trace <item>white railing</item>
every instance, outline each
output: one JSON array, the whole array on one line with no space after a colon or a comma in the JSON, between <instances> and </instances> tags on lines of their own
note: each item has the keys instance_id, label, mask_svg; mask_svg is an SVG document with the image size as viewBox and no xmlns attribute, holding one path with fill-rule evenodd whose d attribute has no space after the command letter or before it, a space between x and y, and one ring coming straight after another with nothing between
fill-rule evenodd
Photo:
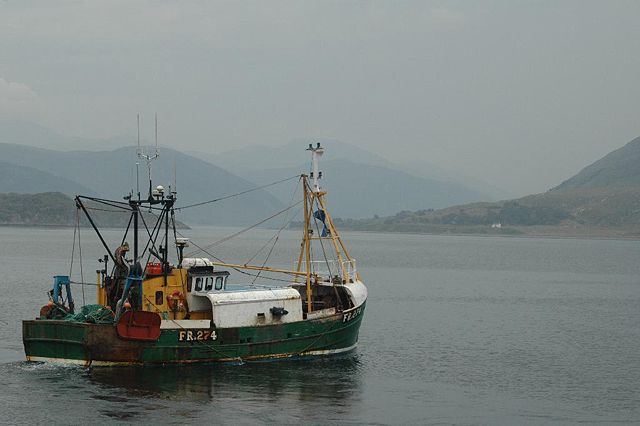
<instances>
[{"instance_id":1,"label":"white railing","mask_svg":"<svg viewBox=\"0 0 640 426\"><path fill-rule=\"evenodd\" d=\"M330 282L334 276L342 276L342 268L344 268L347 282L355 281L357 277L356 259L352 259L341 262L342 267L341 269L340 264L337 260L321 261L311 261L311 274L319 277L321 281ZM305 270L306 262L302 260L302 266L301 270ZM297 269L298 263L296 260L294 263L294 268Z\"/></svg>"}]
</instances>

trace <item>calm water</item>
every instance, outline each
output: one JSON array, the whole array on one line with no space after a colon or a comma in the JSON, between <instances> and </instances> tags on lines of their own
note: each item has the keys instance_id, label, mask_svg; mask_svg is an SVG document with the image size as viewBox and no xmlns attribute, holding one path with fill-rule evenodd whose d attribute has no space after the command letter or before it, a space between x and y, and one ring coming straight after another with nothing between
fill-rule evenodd
<instances>
[{"instance_id":1,"label":"calm water","mask_svg":"<svg viewBox=\"0 0 640 426\"><path fill-rule=\"evenodd\" d=\"M371 292L356 354L320 361L197 367L128 369L91 369L23 363L20 319L34 317L44 302L54 274L68 274L73 231L60 229L0 228L0 289L4 298L0 306L0 424L105 424L122 422L176 424L194 423L239 424L459 424L640 423L640 241L424 236L348 233L343 234ZM215 254L229 261L246 261L273 233L262 229L216 248ZM82 232L84 280L94 281L101 251L88 230ZM291 264L300 233L284 233L273 256L283 267ZM204 245L234 231L227 228L202 228L185 233ZM87 286L84 298L92 304L95 293ZM115 245L120 233L109 231L106 237ZM80 281L77 249L73 277ZM76 300L82 302L82 288L74 287Z\"/></svg>"}]
</instances>

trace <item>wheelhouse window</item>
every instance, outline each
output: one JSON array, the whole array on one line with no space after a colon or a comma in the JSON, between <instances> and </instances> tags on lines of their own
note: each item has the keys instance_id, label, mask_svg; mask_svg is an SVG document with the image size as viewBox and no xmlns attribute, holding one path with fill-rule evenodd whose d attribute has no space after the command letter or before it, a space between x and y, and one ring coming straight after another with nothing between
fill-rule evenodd
<instances>
[{"instance_id":1,"label":"wheelhouse window","mask_svg":"<svg viewBox=\"0 0 640 426\"><path fill-rule=\"evenodd\" d=\"M203 285L203 278L201 277L196 277L195 286L195 291L202 291Z\"/></svg>"},{"instance_id":2,"label":"wheelhouse window","mask_svg":"<svg viewBox=\"0 0 640 426\"><path fill-rule=\"evenodd\" d=\"M224 287L224 277L220 276L217 276L215 282L215 289L218 290L222 290Z\"/></svg>"},{"instance_id":3,"label":"wheelhouse window","mask_svg":"<svg viewBox=\"0 0 640 426\"><path fill-rule=\"evenodd\" d=\"M212 290L213 286L213 278L211 277L207 277L206 280L205 286L205 290L208 291ZM217 286L216 284L216 288L217 290Z\"/></svg>"}]
</instances>

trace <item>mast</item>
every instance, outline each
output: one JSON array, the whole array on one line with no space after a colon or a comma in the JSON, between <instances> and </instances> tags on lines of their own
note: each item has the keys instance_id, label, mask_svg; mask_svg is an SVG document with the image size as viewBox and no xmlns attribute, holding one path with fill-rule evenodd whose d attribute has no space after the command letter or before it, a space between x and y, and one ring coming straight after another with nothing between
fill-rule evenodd
<instances>
[{"instance_id":1,"label":"mast","mask_svg":"<svg viewBox=\"0 0 640 426\"><path fill-rule=\"evenodd\" d=\"M134 235L134 263L138 261L139 245L139 233L138 235L139 225L138 221L139 215L139 206L140 200L130 200L130 204L133 210L134 222L134 227L133 231Z\"/></svg>"},{"instance_id":2,"label":"mast","mask_svg":"<svg viewBox=\"0 0 640 426\"><path fill-rule=\"evenodd\" d=\"M305 260L306 266L306 283L307 305L307 312L312 312L313 308L312 298L311 275L310 243L310 213L308 199L308 185L306 175L303 178L304 214L304 220L303 249L306 254ZM302 251L299 257L302 258Z\"/></svg>"},{"instance_id":3,"label":"mast","mask_svg":"<svg viewBox=\"0 0 640 426\"><path fill-rule=\"evenodd\" d=\"M326 192L321 189L320 182L322 175L318 165L320 157L324 154L324 149L319 142L315 147L310 143L307 149L312 155L312 170L311 177L313 181L313 189L309 192L310 204L310 212L313 216L313 207L314 199L322 217L324 215L323 225L329 231L327 236L319 235L313 239L319 240L326 239L330 239L334 249L340 269L342 281L346 283L349 281L348 272L344 264L348 262L353 263L339 235L331 217L327 210L325 198Z\"/></svg>"},{"instance_id":4,"label":"mast","mask_svg":"<svg viewBox=\"0 0 640 426\"><path fill-rule=\"evenodd\" d=\"M151 201L153 200L152 173L152 169L151 165L152 161L159 157L158 146L158 128L157 113L155 116L155 154L151 155L145 154L143 149L140 147L139 134L139 114L138 117L138 145L137 156L141 159L145 159L147 163L148 175L149 186L148 191L148 200ZM138 191L138 201L140 201L140 195Z\"/></svg>"},{"instance_id":5,"label":"mast","mask_svg":"<svg viewBox=\"0 0 640 426\"><path fill-rule=\"evenodd\" d=\"M352 280L350 273L355 270L355 262L350 256L334 224L332 217L327 211L325 198L326 192L322 190L320 183L323 174L319 169L319 158L324 154L324 149L318 142L315 147L310 143L307 150L311 152L312 160L310 179L307 175L302 175L304 210L304 224L303 235L295 274L297 282L297 277L303 275L301 271L303 259L306 267L306 274L307 312L313 312L313 289L311 285L312 270L311 247L312 240L318 240L322 245L322 240L330 240L337 260L342 285L348 283ZM323 221L323 227L329 232L321 232L316 237L312 236L311 219ZM357 270L354 275L355 279L360 280ZM314 215L314 203L318 210ZM345 266L349 263L349 269ZM334 277L329 277L333 281Z\"/></svg>"},{"instance_id":6,"label":"mast","mask_svg":"<svg viewBox=\"0 0 640 426\"><path fill-rule=\"evenodd\" d=\"M322 175L317 162L324 152L324 148L319 143L314 147L311 143L308 149L312 155L312 171L310 175L302 174L303 196L303 215L304 221L302 238L295 270L291 270L246 264L233 264L225 262L211 262L213 265L232 268L288 274L294 276L293 282L298 283L304 276L306 280L306 313L313 312L313 278L318 279L318 271L314 271L314 262L312 258L312 242L317 240L322 246L323 240L331 241L330 247L334 250L335 259L339 263L338 270L332 271L329 266L331 258L327 257L324 245L322 249L330 275L328 279L335 285L345 285L361 279L355 267L355 261L349 254L336 228L332 218L327 211L325 198L326 192L322 190L320 183ZM313 236L311 219L322 221L327 232L319 232L318 236ZM304 262L305 270L301 269ZM314 215L314 208L318 209Z\"/></svg>"},{"instance_id":7,"label":"mast","mask_svg":"<svg viewBox=\"0 0 640 426\"><path fill-rule=\"evenodd\" d=\"M319 142L316 146L317 147L313 147L311 143L307 149L307 150L312 152L312 170L311 177L313 180L313 193L317 194L321 192L319 182L322 176L322 172L319 171L318 163L319 159L324 153L324 149Z\"/></svg>"}]
</instances>

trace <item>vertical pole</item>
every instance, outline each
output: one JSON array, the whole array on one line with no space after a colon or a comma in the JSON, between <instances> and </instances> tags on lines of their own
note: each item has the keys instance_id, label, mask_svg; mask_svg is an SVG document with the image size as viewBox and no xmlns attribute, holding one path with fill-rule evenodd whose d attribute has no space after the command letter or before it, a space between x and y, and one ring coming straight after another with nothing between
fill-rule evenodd
<instances>
[{"instance_id":1,"label":"vertical pole","mask_svg":"<svg viewBox=\"0 0 640 426\"><path fill-rule=\"evenodd\" d=\"M133 202L135 203L132 203L134 219L134 266L138 260L138 251L139 247L138 236L138 215L139 213L138 206L137 202Z\"/></svg>"},{"instance_id":2,"label":"vertical pole","mask_svg":"<svg viewBox=\"0 0 640 426\"><path fill-rule=\"evenodd\" d=\"M306 240L305 236L308 230L303 229L303 238L301 241L300 250L297 264L296 268L296 272L300 272L302 267L302 259L305 249L306 245ZM306 195L307 175L302 175L301 183L303 187L304 214L303 222L306 222L307 199ZM298 282L298 275L295 275L294 282Z\"/></svg>"},{"instance_id":3,"label":"vertical pole","mask_svg":"<svg viewBox=\"0 0 640 426\"><path fill-rule=\"evenodd\" d=\"M97 289L96 296L97 294L97 299L96 303L101 305L105 304L103 300L104 291L103 291L102 287L100 270L96 270L96 283Z\"/></svg>"},{"instance_id":4,"label":"vertical pole","mask_svg":"<svg viewBox=\"0 0 640 426\"><path fill-rule=\"evenodd\" d=\"M138 160L140 159L142 154L140 146L140 114L137 114L137 156ZM139 172L139 161L136 161L136 190L138 198L138 200L140 199L140 195Z\"/></svg>"},{"instance_id":5,"label":"vertical pole","mask_svg":"<svg viewBox=\"0 0 640 426\"><path fill-rule=\"evenodd\" d=\"M166 211L165 214L165 232L163 258L162 267L164 279L164 286L167 286L167 273L168 269L166 266L168 262L168 240L169 230L168 232L169 226L169 204L165 203L163 205Z\"/></svg>"},{"instance_id":6,"label":"vertical pole","mask_svg":"<svg viewBox=\"0 0 640 426\"><path fill-rule=\"evenodd\" d=\"M335 236L337 240L340 245L345 256L349 261L353 261L353 260L337 231L332 218L328 213L327 215L326 215L330 224L333 233L334 232L335 232ZM359 280L361 279L359 273L356 269L356 279ZM323 206L324 204L324 199L323 201ZM355 268L355 265L351 265L354 266ZM325 211L326 213L326 208Z\"/></svg>"},{"instance_id":7,"label":"vertical pole","mask_svg":"<svg viewBox=\"0 0 640 426\"><path fill-rule=\"evenodd\" d=\"M304 250L306 254L306 282L307 304L307 313L312 312L313 308L312 303L311 272L310 246L309 229L309 225L310 219L308 198L309 194L307 190L307 183L305 178L303 183L304 207Z\"/></svg>"},{"instance_id":8,"label":"vertical pole","mask_svg":"<svg viewBox=\"0 0 640 426\"><path fill-rule=\"evenodd\" d=\"M326 205L324 200L324 196L321 192L317 197L319 206L325 213L325 221L328 223L331 234L331 240L335 251L338 258L339 265L342 273L342 278L348 282L348 279L343 259L340 248L342 247L346 257L348 261L350 259L343 246L340 238L335 228L331 216L327 212ZM339 248L338 242L340 246Z\"/></svg>"}]
</instances>

